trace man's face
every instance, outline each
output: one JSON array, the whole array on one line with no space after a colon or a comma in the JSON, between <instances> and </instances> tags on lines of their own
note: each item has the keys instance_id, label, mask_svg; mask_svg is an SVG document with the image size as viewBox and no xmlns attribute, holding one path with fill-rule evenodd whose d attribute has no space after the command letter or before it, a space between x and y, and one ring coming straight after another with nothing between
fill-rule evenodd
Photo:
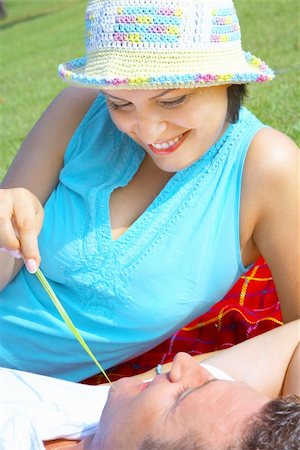
<instances>
[{"instance_id":1,"label":"man's face","mask_svg":"<svg viewBox=\"0 0 300 450\"><path fill-rule=\"evenodd\" d=\"M125 378L116 382L111 390L101 418L95 441L95 448L102 450L131 450L138 449L145 437L151 435L158 439L176 440L188 433L196 433L201 441L209 443L212 436L216 444L216 436L224 443L232 438L233 434L238 432L243 421L248 417L256 413L270 399L255 391L244 383L221 380L217 380L204 368L198 365L191 356L184 353L179 353L174 360L171 371L167 374L156 376L151 383L146 383L134 378Z\"/></svg>"}]
</instances>

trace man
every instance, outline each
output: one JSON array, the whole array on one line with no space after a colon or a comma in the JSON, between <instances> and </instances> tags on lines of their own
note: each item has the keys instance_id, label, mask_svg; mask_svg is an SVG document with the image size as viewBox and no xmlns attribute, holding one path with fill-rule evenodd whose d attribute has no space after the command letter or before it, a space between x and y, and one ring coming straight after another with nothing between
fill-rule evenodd
<instances>
[{"instance_id":1,"label":"man","mask_svg":"<svg viewBox=\"0 0 300 450\"><path fill-rule=\"evenodd\" d=\"M298 448L300 440L300 407L299 398L288 398L283 401L269 402L280 395L300 394L300 379L299 320L214 355L204 361L210 366L205 367L199 366L191 356L181 353L176 356L169 372L155 377L151 383L145 384L134 378L118 380L110 392L95 436L90 442L86 441L73 448L93 450L179 450L202 449L209 450L257 448L279 450ZM235 381L223 380L219 374L214 375L214 368L218 368L233 377ZM261 439L266 441L267 446L262 447ZM278 425L283 432L281 437L278 429ZM270 413L274 409L274 418Z\"/></svg>"},{"instance_id":2,"label":"man","mask_svg":"<svg viewBox=\"0 0 300 450\"><path fill-rule=\"evenodd\" d=\"M177 355L169 372L164 367L164 373L154 377L153 381L145 382L135 377L122 379L113 384L104 408L101 414L108 388L104 386L85 386L28 374L27 385L30 391L35 390L36 405L35 412L29 411L26 415L30 420L30 428L44 440L57 437L80 438L90 433L96 433L73 445L66 441L69 450L142 450L249 449L254 448L275 450L296 449L300 438L300 407L299 398L288 395L300 393L298 368L300 360L299 339L300 321L295 321L207 358L201 366L195 363L194 358L182 353ZM24 400L19 408L18 415L24 412ZM49 448L63 448L64 444L60 444ZM17 371L9 371L5 372L16 375ZM101 419L96 427L97 418L101 415ZM280 395L283 400L274 400ZM12 392L6 395L11 398ZM20 391L16 394L20 399Z\"/></svg>"}]
</instances>

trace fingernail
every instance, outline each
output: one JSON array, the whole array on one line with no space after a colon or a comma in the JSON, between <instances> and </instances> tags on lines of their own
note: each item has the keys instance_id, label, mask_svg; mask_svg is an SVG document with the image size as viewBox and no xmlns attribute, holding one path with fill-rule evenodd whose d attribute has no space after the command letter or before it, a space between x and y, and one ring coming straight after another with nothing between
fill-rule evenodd
<instances>
[{"instance_id":1,"label":"fingernail","mask_svg":"<svg viewBox=\"0 0 300 450\"><path fill-rule=\"evenodd\" d=\"M25 264L27 269L29 273L34 274L37 270L37 264L35 260L33 259L29 259L25 261Z\"/></svg>"}]
</instances>

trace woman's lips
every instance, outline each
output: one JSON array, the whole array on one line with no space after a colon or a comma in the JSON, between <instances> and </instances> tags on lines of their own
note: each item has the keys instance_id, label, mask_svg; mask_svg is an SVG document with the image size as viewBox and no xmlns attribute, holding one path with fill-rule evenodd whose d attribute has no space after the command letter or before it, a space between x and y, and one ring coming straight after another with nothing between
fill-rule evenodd
<instances>
[{"instance_id":1,"label":"woman's lips","mask_svg":"<svg viewBox=\"0 0 300 450\"><path fill-rule=\"evenodd\" d=\"M167 145L167 148L158 148L152 144L148 144L148 146L153 153L159 155L168 155L172 153L178 149L179 147L184 141L190 132L191 130L188 131L182 134L178 141L176 141L173 145L166 142L167 143L157 144L163 147ZM177 138L173 139L176 140L176 139ZM168 141L171 142L173 141Z\"/></svg>"}]
</instances>

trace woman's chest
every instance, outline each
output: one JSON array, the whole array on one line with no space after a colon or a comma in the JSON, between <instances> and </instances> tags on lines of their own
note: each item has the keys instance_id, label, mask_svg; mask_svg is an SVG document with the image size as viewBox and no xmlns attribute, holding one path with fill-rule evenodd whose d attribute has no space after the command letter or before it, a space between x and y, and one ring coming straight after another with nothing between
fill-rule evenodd
<instances>
[{"instance_id":1,"label":"woman's chest","mask_svg":"<svg viewBox=\"0 0 300 450\"><path fill-rule=\"evenodd\" d=\"M154 165L150 158L146 157L133 177L126 186L116 188L112 192L109 199L109 214L112 240L116 240L126 232L130 227L135 222L139 219L164 188L166 184L172 176L172 173L163 172Z\"/></svg>"}]
</instances>

